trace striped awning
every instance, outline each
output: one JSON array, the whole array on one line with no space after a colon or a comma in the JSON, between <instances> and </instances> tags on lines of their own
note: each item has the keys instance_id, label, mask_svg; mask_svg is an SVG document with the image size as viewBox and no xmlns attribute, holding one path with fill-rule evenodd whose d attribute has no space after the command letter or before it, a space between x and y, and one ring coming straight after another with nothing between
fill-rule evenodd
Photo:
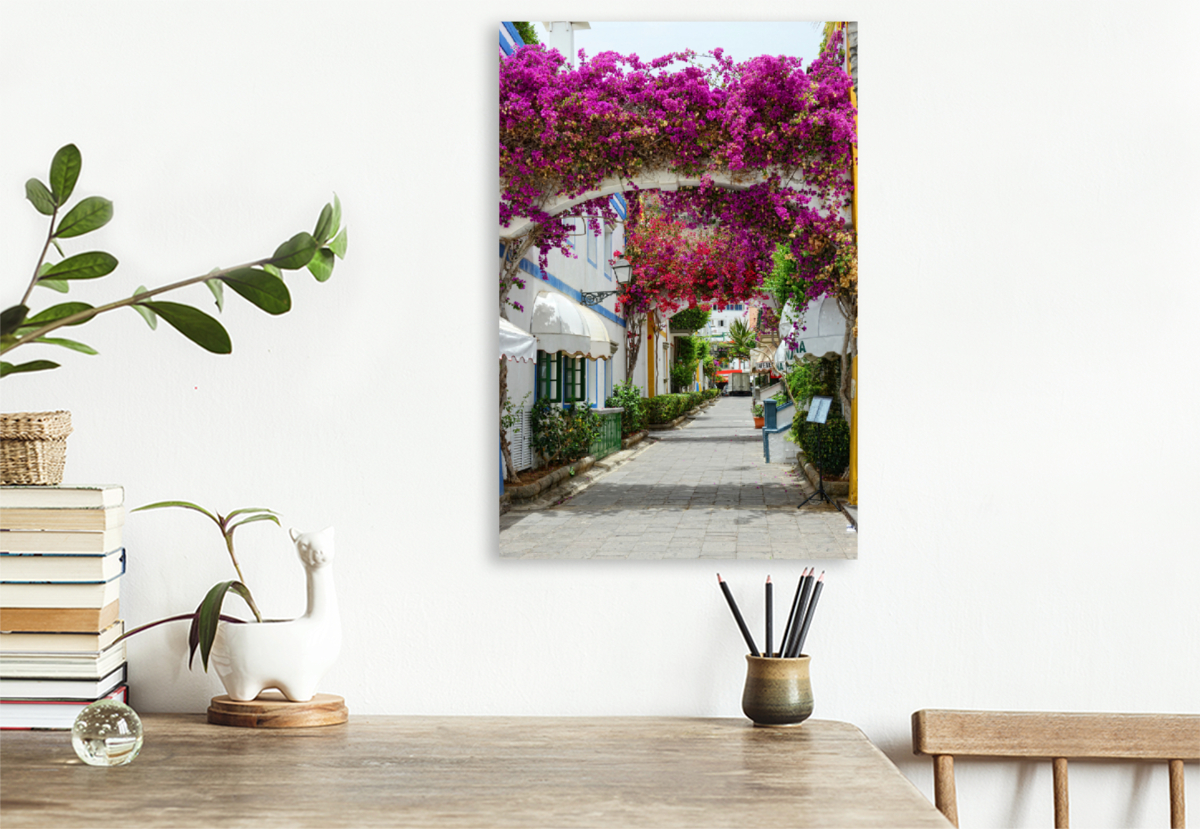
<instances>
[{"instance_id":1,"label":"striped awning","mask_svg":"<svg viewBox=\"0 0 1200 829\"><path fill-rule=\"evenodd\" d=\"M499 318L499 358L520 362L536 362L537 342L536 338L521 329L513 323L503 318Z\"/></svg>"},{"instance_id":2,"label":"striped awning","mask_svg":"<svg viewBox=\"0 0 1200 829\"><path fill-rule=\"evenodd\" d=\"M606 360L615 353L616 347L609 335L602 318L595 312L578 304L563 294L550 291L540 291L533 306L530 333L537 339L538 349L551 353L561 352L569 356Z\"/></svg>"}]
</instances>

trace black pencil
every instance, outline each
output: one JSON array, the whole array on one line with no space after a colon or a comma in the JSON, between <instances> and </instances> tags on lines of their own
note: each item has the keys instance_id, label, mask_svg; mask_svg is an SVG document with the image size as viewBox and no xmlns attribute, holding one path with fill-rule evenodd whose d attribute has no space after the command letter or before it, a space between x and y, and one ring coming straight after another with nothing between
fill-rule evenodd
<instances>
[{"instance_id":1,"label":"black pencil","mask_svg":"<svg viewBox=\"0 0 1200 829\"><path fill-rule=\"evenodd\" d=\"M800 587L800 600L796 610L796 624L792 625L792 636L785 641L784 655L790 659L794 659L801 654L797 643L800 637L800 628L804 623L804 616L809 606L809 597L812 593L812 577L816 576L817 567L810 567L809 572L801 579L803 583Z\"/></svg>"},{"instance_id":2,"label":"black pencil","mask_svg":"<svg viewBox=\"0 0 1200 829\"><path fill-rule=\"evenodd\" d=\"M812 621L817 601L823 587L824 570L815 585L811 600L808 605L803 625L801 629L796 650L796 656L802 655L802 650L807 633Z\"/></svg>"},{"instance_id":3,"label":"black pencil","mask_svg":"<svg viewBox=\"0 0 1200 829\"><path fill-rule=\"evenodd\" d=\"M765 653L768 658L773 656L772 642L773 640L773 586L769 574L766 579L765 590L765 605L766 611L765 634Z\"/></svg>"},{"instance_id":4,"label":"black pencil","mask_svg":"<svg viewBox=\"0 0 1200 829\"><path fill-rule=\"evenodd\" d=\"M780 657L786 657L786 645L790 640L792 631L797 622L798 604L802 586L804 581L804 577L809 572L806 567L798 581L797 586L783 635L780 644Z\"/></svg>"},{"instance_id":5,"label":"black pencil","mask_svg":"<svg viewBox=\"0 0 1200 829\"><path fill-rule=\"evenodd\" d=\"M718 581L741 632L753 656L761 656L747 627L728 586L718 573L717 575Z\"/></svg>"},{"instance_id":6,"label":"black pencil","mask_svg":"<svg viewBox=\"0 0 1200 829\"><path fill-rule=\"evenodd\" d=\"M810 595L816 567L807 570L798 586L798 597L795 622L792 626L788 639L783 644L782 653L787 658L793 658L797 655L796 648L800 630L803 622L808 601Z\"/></svg>"}]
</instances>

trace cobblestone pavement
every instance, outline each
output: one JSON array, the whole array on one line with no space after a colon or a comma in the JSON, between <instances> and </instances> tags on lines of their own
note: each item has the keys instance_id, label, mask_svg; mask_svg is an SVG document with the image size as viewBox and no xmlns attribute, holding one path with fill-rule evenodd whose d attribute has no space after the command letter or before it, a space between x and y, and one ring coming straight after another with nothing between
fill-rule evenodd
<instances>
[{"instance_id":1,"label":"cobblestone pavement","mask_svg":"<svg viewBox=\"0 0 1200 829\"><path fill-rule=\"evenodd\" d=\"M788 464L767 464L763 462L761 432L752 426L749 397L723 398L680 429L650 433L655 444L554 508L529 512L513 511L500 516L500 555L505 558L688 559L780 559L857 558L857 534L839 509L823 503L811 503L798 511L795 506L813 490L807 481Z\"/></svg>"}]
</instances>

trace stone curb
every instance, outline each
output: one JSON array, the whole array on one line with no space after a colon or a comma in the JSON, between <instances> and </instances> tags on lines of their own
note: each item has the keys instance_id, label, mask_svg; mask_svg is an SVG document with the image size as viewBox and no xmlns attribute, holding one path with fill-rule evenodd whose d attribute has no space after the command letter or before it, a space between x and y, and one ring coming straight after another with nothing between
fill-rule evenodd
<instances>
[{"instance_id":1,"label":"stone curb","mask_svg":"<svg viewBox=\"0 0 1200 829\"><path fill-rule=\"evenodd\" d=\"M517 501L526 501L537 497L540 493L572 475L587 471L597 461L591 456L587 456L566 466L562 467L532 483L524 486L506 488L505 494L510 502Z\"/></svg>"},{"instance_id":2,"label":"stone curb","mask_svg":"<svg viewBox=\"0 0 1200 829\"><path fill-rule=\"evenodd\" d=\"M511 503L503 512L513 510L522 512L544 509L554 506L589 487L593 482L614 469L635 458L652 446L652 442L643 445L613 453L594 463L586 473L579 472L574 476L549 487L535 498Z\"/></svg>"},{"instance_id":3,"label":"stone curb","mask_svg":"<svg viewBox=\"0 0 1200 829\"><path fill-rule=\"evenodd\" d=\"M802 451L797 454L797 466L801 467L810 484L815 488L819 485L820 479L819 473L811 462L808 462ZM849 497L849 482L843 481L824 481L824 491L831 496Z\"/></svg>"}]
</instances>

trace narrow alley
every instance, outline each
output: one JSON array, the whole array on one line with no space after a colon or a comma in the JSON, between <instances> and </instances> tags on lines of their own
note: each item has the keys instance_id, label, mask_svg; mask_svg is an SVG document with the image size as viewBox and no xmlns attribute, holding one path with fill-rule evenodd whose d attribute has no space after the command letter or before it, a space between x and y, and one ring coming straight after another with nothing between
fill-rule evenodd
<instances>
[{"instance_id":1,"label":"narrow alley","mask_svg":"<svg viewBox=\"0 0 1200 829\"><path fill-rule=\"evenodd\" d=\"M846 517L835 507L814 500L801 509L795 508L813 489L790 464L766 464L763 459L761 432L752 425L749 398L724 397L681 428L650 433L651 446L555 508L537 511L512 511L500 517L500 555L507 558L618 559L857 559L857 534Z\"/></svg>"}]
</instances>

